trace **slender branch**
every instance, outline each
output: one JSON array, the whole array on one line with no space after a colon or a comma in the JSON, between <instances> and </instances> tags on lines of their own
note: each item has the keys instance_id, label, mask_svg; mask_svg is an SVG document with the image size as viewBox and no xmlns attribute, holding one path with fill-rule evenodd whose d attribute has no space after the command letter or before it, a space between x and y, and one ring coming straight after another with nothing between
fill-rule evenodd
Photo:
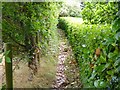
<instances>
[{"instance_id":1,"label":"slender branch","mask_svg":"<svg viewBox=\"0 0 120 90\"><path fill-rule=\"evenodd\" d=\"M26 46L22 44L17 41L9 34L8 34L11 39L17 44L23 47L27 47Z\"/></svg>"}]
</instances>

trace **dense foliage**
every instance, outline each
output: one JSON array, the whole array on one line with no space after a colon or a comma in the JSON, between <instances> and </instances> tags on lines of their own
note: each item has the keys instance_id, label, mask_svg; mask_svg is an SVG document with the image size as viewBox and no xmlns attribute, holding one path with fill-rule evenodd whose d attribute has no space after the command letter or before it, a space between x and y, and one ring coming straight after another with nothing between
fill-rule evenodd
<instances>
[{"instance_id":1,"label":"dense foliage","mask_svg":"<svg viewBox=\"0 0 120 90\"><path fill-rule=\"evenodd\" d=\"M85 4L84 2L84 7L81 13L82 15L83 20L84 18L85 23L94 24L96 24L105 23L103 24L107 23L111 23L111 21L113 21L115 17L118 10L117 7L117 2L112 3L114 2L107 2L109 3L103 2L86 2Z\"/></svg>"},{"instance_id":2,"label":"dense foliage","mask_svg":"<svg viewBox=\"0 0 120 90\"><path fill-rule=\"evenodd\" d=\"M55 2L12 2L14 3L9 2L7 3L2 3L2 32L3 42L7 43L10 42L11 42L12 46L13 56L19 55L23 54L22 58L24 57L28 62L28 66L31 70L31 74L36 74L38 71L38 63L39 63L42 56L49 56L49 60L51 60L52 57L50 56L54 55L58 45L55 43L57 43L57 39L55 35L55 34L57 27L59 12L59 3ZM52 45L53 44L55 45ZM54 47L56 48L53 48Z\"/></svg>"},{"instance_id":3,"label":"dense foliage","mask_svg":"<svg viewBox=\"0 0 120 90\"><path fill-rule=\"evenodd\" d=\"M120 60L119 49L117 48L117 44L116 39L118 39L118 36L114 34L116 33L110 28L110 25L87 25L83 24L75 23L75 21L71 22L69 19L65 18L60 18L59 23L60 28L61 28L66 31L65 32L69 40L71 45L72 45L73 51L80 68L80 77L84 87L95 88L93 87L100 88L118 88L120 83ZM116 28L118 28L117 26Z\"/></svg>"},{"instance_id":4,"label":"dense foliage","mask_svg":"<svg viewBox=\"0 0 120 90\"><path fill-rule=\"evenodd\" d=\"M10 41L8 42L16 43L20 46L26 47L24 48L27 50L31 50L34 46L38 46L39 47L43 50L46 50L46 48L49 44L49 42L50 38L54 38L54 31L56 30L56 26L58 22L57 20L58 14L58 3L54 2L37 2L39 3L32 2L34 3L28 2L16 2L12 3L8 2L10 3L3 3L2 10L2 23L3 31L2 29L3 35L3 41L6 42ZM39 34L40 42L39 40L37 45L35 42L35 39L38 33Z\"/></svg>"}]
</instances>

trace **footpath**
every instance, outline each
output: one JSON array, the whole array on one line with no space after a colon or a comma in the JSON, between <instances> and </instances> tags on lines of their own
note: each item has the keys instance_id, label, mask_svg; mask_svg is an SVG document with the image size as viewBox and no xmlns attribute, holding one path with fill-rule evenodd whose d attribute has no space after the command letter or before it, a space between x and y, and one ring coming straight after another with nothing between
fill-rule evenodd
<instances>
[{"instance_id":1,"label":"footpath","mask_svg":"<svg viewBox=\"0 0 120 90\"><path fill-rule=\"evenodd\" d=\"M81 82L80 81L79 69L77 65L76 60L75 61L74 56L72 52L72 49L69 43L67 38L66 38L63 30L59 29L58 30L59 44L59 48L60 52L59 50L58 62L57 67L56 78L52 87L55 88L81 88L82 86Z\"/></svg>"}]
</instances>

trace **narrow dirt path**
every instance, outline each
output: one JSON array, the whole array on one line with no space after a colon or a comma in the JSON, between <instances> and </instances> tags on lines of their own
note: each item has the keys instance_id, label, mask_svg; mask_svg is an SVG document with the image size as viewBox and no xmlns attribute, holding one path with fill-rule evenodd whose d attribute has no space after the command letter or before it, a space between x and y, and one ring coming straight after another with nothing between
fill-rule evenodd
<instances>
[{"instance_id":1,"label":"narrow dirt path","mask_svg":"<svg viewBox=\"0 0 120 90\"><path fill-rule=\"evenodd\" d=\"M79 69L76 62L74 58L74 56L72 52L72 50L66 37L65 36L64 32L60 29L58 29L59 41L59 50L60 50L58 58L58 62L56 76L56 81L55 79L53 86L51 87L56 88L81 88L82 85L81 84L79 77Z\"/></svg>"},{"instance_id":2,"label":"narrow dirt path","mask_svg":"<svg viewBox=\"0 0 120 90\"><path fill-rule=\"evenodd\" d=\"M3 67L4 66L0 65L0 87L2 87L2 83L3 71Z\"/></svg>"},{"instance_id":3,"label":"narrow dirt path","mask_svg":"<svg viewBox=\"0 0 120 90\"><path fill-rule=\"evenodd\" d=\"M73 55L71 47L66 37L65 36L64 32L60 29L58 29L58 33L56 33L56 37L58 37L59 47L59 56L56 51L56 53L57 55L49 60L50 59L48 55L48 57L41 57L40 67L39 68L38 73L35 77L34 75L34 79L31 81L28 80L29 70L28 66L27 68L27 62L25 57L23 60L21 60L18 66L19 67L15 69L13 73L14 78L14 87L17 88L52 88L81 88L82 85L80 81L79 69ZM0 78L2 75L2 68L4 67L0 66ZM15 61L22 57L20 56L16 58ZM2 81L2 79L0 79L0 84Z\"/></svg>"}]
</instances>

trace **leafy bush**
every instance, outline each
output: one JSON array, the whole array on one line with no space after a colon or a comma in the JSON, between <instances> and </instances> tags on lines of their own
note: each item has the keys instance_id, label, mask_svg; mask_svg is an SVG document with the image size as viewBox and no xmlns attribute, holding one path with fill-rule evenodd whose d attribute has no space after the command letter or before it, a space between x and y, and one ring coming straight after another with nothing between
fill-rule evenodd
<instances>
[{"instance_id":1,"label":"leafy bush","mask_svg":"<svg viewBox=\"0 0 120 90\"><path fill-rule=\"evenodd\" d=\"M85 6L81 13L82 15L83 20L84 18L85 23L95 24L102 23L111 23L111 21L113 21L116 15L117 10L118 12L117 6L118 6L116 2L107 2L109 3L103 2L96 2L98 3L94 2L88 2L84 3L84 5Z\"/></svg>"},{"instance_id":2,"label":"leafy bush","mask_svg":"<svg viewBox=\"0 0 120 90\"><path fill-rule=\"evenodd\" d=\"M34 47L35 45L36 47L35 38L37 36L36 33L38 33L40 37L39 37L40 39L37 46L39 46L42 50L42 52L44 52L50 43L51 38L52 39L55 40L54 32L55 32L57 27L56 26L58 22L59 8L59 3L57 2L15 2L11 3L9 2L5 2L3 3L2 4L2 29L3 41L6 42L12 42L16 44L16 43L21 46L23 46L28 50L32 50L30 49ZM32 45L33 47L31 47Z\"/></svg>"},{"instance_id":3,"label":"leafy bush","mask_svg":"<svg viewBox=\"0 0 120 90\"><path fill-rule=\"evenodd\" d=\"M75 22L71 22L67 20L64 18L60 18L59 23L59 27L64 30L66 34L73 49L74 54L79 65L80 69L80 77L83 84L84 88L106 88L117 88L119 87L120 75L120 59L119 50L117 47L117 46L114 35L115 35L115 33L110 27L110 25L94 25L76 24Z\"/></svg>"}]
</instances>

